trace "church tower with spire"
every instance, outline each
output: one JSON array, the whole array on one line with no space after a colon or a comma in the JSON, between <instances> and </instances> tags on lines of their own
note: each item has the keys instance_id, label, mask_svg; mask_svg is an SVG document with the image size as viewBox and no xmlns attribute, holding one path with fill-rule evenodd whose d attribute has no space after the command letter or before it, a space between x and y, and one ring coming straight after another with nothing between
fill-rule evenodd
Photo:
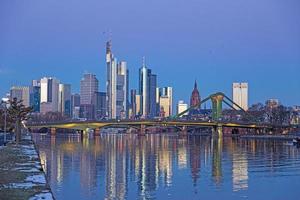
<instances>
[{"instance_id":1,"label":"church tower with spire","mask_svg":"<svg viewBox=\"0 0 300 200\"><path fill-rule=\"evenodd\" d=\"M192 92L192 94L190 100L190 106L194 106L200 103L201 101L200 95L197 87L197 83L195 79L194 88Z\"/></svg>"}]
</instances>

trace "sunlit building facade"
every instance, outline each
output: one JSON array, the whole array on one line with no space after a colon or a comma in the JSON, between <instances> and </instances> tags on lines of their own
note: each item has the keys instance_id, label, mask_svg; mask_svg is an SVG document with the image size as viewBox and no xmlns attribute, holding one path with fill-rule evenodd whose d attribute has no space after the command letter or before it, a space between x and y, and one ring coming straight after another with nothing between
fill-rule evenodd
<instances>
[{"instance_id":1,"label":"sunlit building facade","mask_svg":"<svg viewBox=\"0 0 300 200\"><path fill-rule=\"evenodd\" d=\"M246 110L248 110L248 83L233 83L232 88L232 100L243 109ZM240 110L241 109L237 106L233 104L233 107L238 110Z\"/></svg>"},{"instance_id":2,"label":"sunlit building facade","mask_svg":"<svg viewBox=\"0 0 300 200\"><path fill-rule=\"evenodd\" d=\"M64 116L71 117L71 85L69 84L59 84L59 103L58 101L59 107L59 112L61 112Z\"/></svg>"},{"instance_id":3,"label":"sunlit building facade","mask_svg":"<svg viewBox=\"0 0 300 200\"><path fill-rule=\"evenodd\" d=\"M60 81L57 79L53 77L45 77L40 80L41 90L40 102L42 107L42 103L44 103L43 106L46 108L46 107L48 108L43 111L47 111L58 112L59 108L58 104L59 86Z\"/></svg>"},{"instance_id":4,"label":"sunlit building facade","mask_svg":"<svg viewBox=\"0 0 300 200\"><path fill-rule=\"evenodd\" d=\"M184 101L182 100L180 100L177 105L177 114L179 114L188 109L188 104L184 103ZM185 115L183 116L188 115L188 112L182 115Z\"/></svg>"}]
</instances>

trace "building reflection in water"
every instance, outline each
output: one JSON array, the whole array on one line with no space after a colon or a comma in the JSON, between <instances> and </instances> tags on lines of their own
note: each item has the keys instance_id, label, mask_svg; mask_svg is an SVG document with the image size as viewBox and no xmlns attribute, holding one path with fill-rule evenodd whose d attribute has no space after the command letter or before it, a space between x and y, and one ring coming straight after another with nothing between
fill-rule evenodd
<instances>
[{"instance_id":1,"label":"building reflection in water","mask_svg":"<svg viewBox=\"0 0 300 200\"><path fill-rule=\"evenodd\" d=\"M232 141L232 146L234 149L232 152L232 188L234 192L247 189L248 187L248 162L247 153L243 148L247 147L247 145L242 143L240 140L236 139ZM255 143L251 145L250 149L251 148L255 150Z\"/></svg>"},{"instance_id":2,"label":"building reflection in water","mask_svg":"<svg viewBox=\"0 0 300 200\"><path fill-rule=\"evenodd\" d=\"M87 198L94 199L95 192L101 193L102 198L109 199L126 199L130 196L137 196L141 199L150 199L155 197L156 191L160 188L165 188L172 187L175 180L180 181L179 175L186 172L190 174L190 181L191 187L197 188L203 177L207 178L202 181L207 181L209 176L216 187L223 184L224 174L222 166L229 163L233 165L230 178L232 174L232 191L238 191L248 189L248 165L249 159L249 154L253 157L264 156L263 152L276 151L283 151L282 147L255 141L250 142L239 140L226 139L215 137L168 135L161 135L155 134L143 136L139 136L131 134L108 134L99 136L92 138L85 137L81 138L77 135L43 136L35 134L34 139L38 146L42 165L52 186L63 184L64 179L74 176L78 176L81 193ZM276 170L276 159L274 156L269 159L262 159L263 163L258 164L268 166L272 172ZM300 155L292 151L290 152L284 152L288 155L298 156ZM225 164L223 160L228 160ZM256 151L260 148L260 152Z\"/></svg>"},{"instance_id":3,"label":"building reflection in water","mask_svg":"<svg viewBox=\"0 0 300 200\"><path fill-rule=\"evenodd\" d=\"M211 140L212 161L212 177L216 184L218 185L221 183L222 179L222 158L223 142L223 138L221 137L212 137Z\"/></svg>"}]
</instances>

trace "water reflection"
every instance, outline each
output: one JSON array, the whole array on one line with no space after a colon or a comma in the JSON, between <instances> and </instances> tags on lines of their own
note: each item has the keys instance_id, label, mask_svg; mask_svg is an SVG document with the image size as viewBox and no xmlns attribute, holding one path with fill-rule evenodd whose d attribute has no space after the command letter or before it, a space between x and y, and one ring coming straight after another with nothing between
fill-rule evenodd
<instances>
[{"instance_id":1,"label":"water reflection","mask_svg":"<svg viewBox=\"0 0 300 200\"><path fill-rule=\"evenodd\" d=\"M39 148L41 161L54 194L57 199L145 199L196 199L208 197L214 199L220 198L214 190L221 191L222 197L227 197L231 199L240 198L232 195L236 193L250 197L254 195L247 190L257 187L249 182L250 178L262 181L260 177L270 177L274 179L287 176L300 177L300 171L299 150L280 141L247 140L226 138L193 136L169 135L152 135L140 136L128 134L120 135L107 134L93 138L81 137L74 135L46 136L35 134L34 138Z\"/></svg>"}]
</instances>

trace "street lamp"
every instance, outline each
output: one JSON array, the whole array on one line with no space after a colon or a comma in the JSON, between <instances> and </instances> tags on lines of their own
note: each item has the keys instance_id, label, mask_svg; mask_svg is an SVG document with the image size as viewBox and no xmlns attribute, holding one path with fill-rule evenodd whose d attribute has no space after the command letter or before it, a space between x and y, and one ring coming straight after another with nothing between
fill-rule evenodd
<instances>
[{"instance_id":1,"label":"street lamp","mask_svg":"<svg viewBox=\"0 0 300 200\"><path fill-rule=\"evenodd\" d=\"M4 145L6 145L6 130L7 126L6 128L7 124L7 112L8 98L2 98L1 104L5 105L4 106L4 119L5 117L4 122Z\"/></svg>"}]
</instances>

